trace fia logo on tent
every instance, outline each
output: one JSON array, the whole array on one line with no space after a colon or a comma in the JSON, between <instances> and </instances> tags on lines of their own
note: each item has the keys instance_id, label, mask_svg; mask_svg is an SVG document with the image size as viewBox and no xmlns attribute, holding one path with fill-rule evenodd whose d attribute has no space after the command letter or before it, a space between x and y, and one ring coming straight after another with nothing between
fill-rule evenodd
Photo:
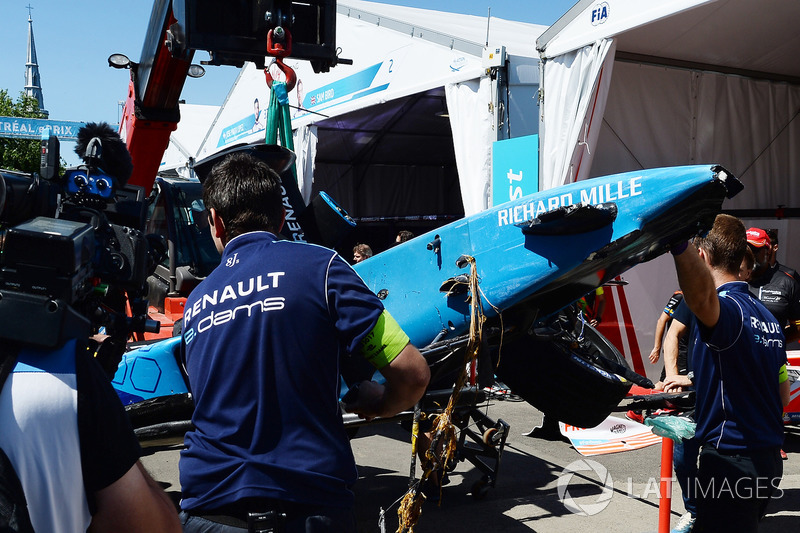
<instances>
[{"instance_id":1,"label":"fia logo on tent","mask_svg":"<svg viewBox=\"0 0 800 533\"><path fill-rule=\"evenodd\" d=\"M603 2L594 6L591 13L591 22L593 26L596 26L605 22L606 22L609 16L609 6L607 2Z\"/></svg>"}]
</instances>

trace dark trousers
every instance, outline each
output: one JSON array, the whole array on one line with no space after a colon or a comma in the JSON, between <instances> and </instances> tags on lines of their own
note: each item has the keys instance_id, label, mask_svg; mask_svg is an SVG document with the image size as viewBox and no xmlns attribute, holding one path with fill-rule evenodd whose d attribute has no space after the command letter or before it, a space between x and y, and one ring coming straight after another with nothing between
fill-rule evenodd
<instances>
[{"instance_id":1,"label":"dark trousers","mask_svg":"<svg viewBox=\"0 0 800 533\"><path fill-rule=\"evenodd\" d=\"M290 508L286 513L286 517L273 533L355 533L357 529L355 515L352 509L320 506L306 506L300 513ZM203 513L189 513L182 511L179 516L185 533L244 533L248 531L247 527L239 527L222 523L214 516L202 516ZM237 514L237 519L245 517Z\"/></svg>"},{"instance_id":2,"label":"dark trousers","mask_svg":"<svg viewBox=\"0 0 800 533\"><path fill-rule=\"evenodd\" d=\"M690 439L678 440L674 441L674 452L673 459L675 474L681 489L685 510L695 518L697 515L697 510L695 493L695 489L697 474L697 464L700 445L699 441L695 437Z\"/></svg>"},{"instance_id":3,"label":"dark trousers","mask_svg":"<svg viewBox=\"0 0 800 533\"><path fill-rule=\"evenodd\" d=\"M706 445L701 449L695 494L697 499L697 529L704 532L719 531L757 532L758 523L765 513L768 502L775 493L783 473L783 467L779 447L740 453L723 453L710 446Z\"/></svg>"}]
</instances>

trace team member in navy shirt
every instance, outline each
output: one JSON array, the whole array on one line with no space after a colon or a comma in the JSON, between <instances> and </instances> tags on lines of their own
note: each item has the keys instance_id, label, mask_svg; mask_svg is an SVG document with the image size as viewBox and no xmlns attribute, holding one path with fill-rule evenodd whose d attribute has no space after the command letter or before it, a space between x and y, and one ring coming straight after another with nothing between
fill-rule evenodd
<instances>
[{"instance_id":1,"label":"team member in navy shirt","mask_svg":"<svg viewBox=\"0 0 800 533\"><path fill-rule=\"evenodd\" d=\"M750 295L746 283L738 280L738 272L746 248L745 228L737 218L719 214L707 237L695 239L695 244L684 243L673 249L678 278L686 303L696 318L691 344L696 394L696 436L701 445L696 492L697 500L697 526L703 531L757 531L759 521L782 476L780 450L783 440L782 408L789 401L789 384L786 376L784 338L780 325L759 301Z\"/></svg>"},{"instance_id":2,"label":"team member in navy shirt","mask_svg":"<svg viewBox=\"0 0 800 533\"><path fill-rule=\"evenodd\" d=\"M355 532L352 489L357 477L354 459L343 425L338 401L340 361L345 354L367 359L387 378L385 386L368 380L360 383L357 398L345 407L365 418L390 416L414 405L424 392L430 375L426 361L352 268L331 249L276 238L284 220L280 178L261 161L242 153L229 156L214 167L204 184L203 198L209 213L211 234L222 256L220 265L188 297L184 313L183 346L186 368L195 405L192 431L187 433L180 463L184 531L244 531L248 528L293 532Z\"/></svg>"}]
</instances>

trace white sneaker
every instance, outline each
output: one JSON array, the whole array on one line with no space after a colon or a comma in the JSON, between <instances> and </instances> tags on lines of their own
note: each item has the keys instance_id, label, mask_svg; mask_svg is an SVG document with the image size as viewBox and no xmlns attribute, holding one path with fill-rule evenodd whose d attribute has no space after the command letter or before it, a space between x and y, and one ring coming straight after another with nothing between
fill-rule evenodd
<instances>
[{"instance_id":1,"label":"white sneaker","mask_svg":"<svg viewBox=\"0 0 800 533\"><path fill-rule=\"evenodd\" d=\"M681 516L675 527L671 531L670 533L689 533L692 531L696 518L687 512Z\"/></svg>"}]
</instances>

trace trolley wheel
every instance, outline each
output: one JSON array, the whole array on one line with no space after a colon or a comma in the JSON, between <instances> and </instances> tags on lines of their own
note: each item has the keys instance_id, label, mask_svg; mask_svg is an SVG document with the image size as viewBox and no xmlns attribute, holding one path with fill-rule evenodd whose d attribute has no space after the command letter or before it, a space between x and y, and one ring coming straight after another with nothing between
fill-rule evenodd
<instances>
[{"instance_id":1,"label":"trolley wheel","mask_svg":"<svg viewBox=\"0 0 800 533\"><path fill-rule=\"evenodd\" d=\"M485 430L482 437L483 442L488 446L496 446L500 443L497 440L498 433L498 429L496 427L492 427Z\"/></svg>"},{"instance_id":2,"label":"trolley wheel","mask_svg":"<svg viewBox=\"0 0 800 533\"><path fill-rule=\"evenodd\" d=\"M471 489L471 493L474 499L479 500L483 500L488 494L490 487L489 480L488 476L483 476L472 485Z\"/></svg>"}]
</instances>

